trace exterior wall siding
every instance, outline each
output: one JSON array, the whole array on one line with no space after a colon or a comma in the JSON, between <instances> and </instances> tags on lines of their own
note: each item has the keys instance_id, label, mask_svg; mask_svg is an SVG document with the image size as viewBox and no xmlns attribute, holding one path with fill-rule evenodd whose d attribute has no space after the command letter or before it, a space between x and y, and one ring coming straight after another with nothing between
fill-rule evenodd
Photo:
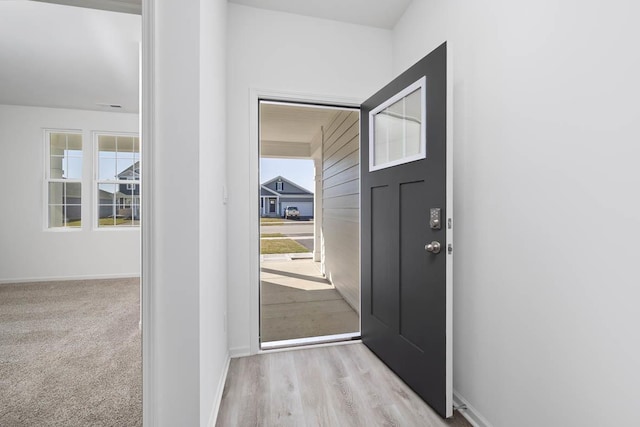
<instances>
[{"instance_id":1,"label":"exterior wall siding","mask_svg":"<svg viewBox=\"0 0 640 427\"><path fill-rule=\"evenodd\" d=\"M359 135L359 113L355 111L341 111L324 132L323 147L323 211L322 237L324 244L324 269L326 276L350 305L359 313L360 309L360 261L359 256L360 226Z\"/></svg>"}]
</instances>

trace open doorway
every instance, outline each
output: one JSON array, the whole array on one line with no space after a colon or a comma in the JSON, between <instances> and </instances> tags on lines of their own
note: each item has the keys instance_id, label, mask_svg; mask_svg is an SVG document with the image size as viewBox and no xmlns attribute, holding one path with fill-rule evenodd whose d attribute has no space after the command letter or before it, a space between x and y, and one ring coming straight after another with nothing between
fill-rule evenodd
<instances>
[{"instance_id":1,"label":"open doorway","mask_svg":"<svg viewBox=\"0 0 640 427\"><path fill-rule=\"evenodd\" d=\"M263 100L259 101L260 188L258 206L260 214L260 349L267 349L359 338L360 332L360 276L359 111L353 108Z\"/></svg>"}]
</instances>

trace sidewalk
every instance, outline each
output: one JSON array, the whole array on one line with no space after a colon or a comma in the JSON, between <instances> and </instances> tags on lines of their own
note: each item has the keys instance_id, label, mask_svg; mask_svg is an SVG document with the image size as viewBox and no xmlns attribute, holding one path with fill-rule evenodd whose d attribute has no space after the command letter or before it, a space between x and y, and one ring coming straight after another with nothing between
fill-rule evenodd
<instances>
[{"instance_id":1,"label":"sidewalk","mask_svg":"<svg viewBox=\"0 0 640 427\"><path fill-rule=\"evenodd\" d=\"M261 338L262 342L359 332L359 316L344 300L335 288L320 272L319 263L313 262L310 253L302 254L262 255L272 261L261 264ZM292 261L276 257L300 256L307 255L307 259Z\"/></svg>"},{"instance_id":2,"label":"sidewalk","mask_svg":"<svg viewBox=\"0 0 640 427\"><path fill-rule=\"evenodd\" d=\"M298 233L301 235L287 235L280 237L261 237L261 240L279 240L283 239L298 240L305 240L312 239L315 237L312 235L302 233Z\"/></svg>"},{"instance_id":3,"label":"sidewalk","mask_svg":"<svg viewBox=\"0 0 640 427\"><path fill-rule=\"evenodd\" d=\"M289 220L282 219L281 222L274 221L272 222L261 222L261 226L278 225L278 226L283 225L312 225L314 224L314 220L305 221Z\"/></svg>"},{"instance_id":4,"label":"sidewalk","mask_svg":"<svg viewBox=\"0 0 640 427\"><path fill-rule=\"evenodd\" d=\"M310 251L305 253L297 253L275 254L266 254L260 255L260 262L283 261L287 261L308 259L312 259L313 255Z\"/></svg>"}]
</instances>

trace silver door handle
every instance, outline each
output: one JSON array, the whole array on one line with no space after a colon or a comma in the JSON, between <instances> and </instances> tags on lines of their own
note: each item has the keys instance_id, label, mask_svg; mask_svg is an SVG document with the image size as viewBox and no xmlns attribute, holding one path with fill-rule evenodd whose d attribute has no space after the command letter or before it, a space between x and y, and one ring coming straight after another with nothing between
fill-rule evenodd
<instances>
[{"instance_id":1,"label":"silver door handle","mask_svg":"<svg viewBox=\"0 0 640 427\"><path fill-rule=\"evenodd\" d=\"M425 246L425 250L434 254L436 254L440 252L441 251L441 247L440 243L436 241L432 241L432 242L426 245Z\"/></svg>"}]
</instances>

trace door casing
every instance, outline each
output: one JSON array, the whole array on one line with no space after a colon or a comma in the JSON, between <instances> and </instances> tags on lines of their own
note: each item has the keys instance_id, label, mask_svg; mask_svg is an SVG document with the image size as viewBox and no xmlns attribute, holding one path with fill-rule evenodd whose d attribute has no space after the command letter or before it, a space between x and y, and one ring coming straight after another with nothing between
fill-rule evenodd
<instances>
[{"instance_id":1,"label":"door casing","mask_svg":"<svg viewBox=\"0 0 640 427\"><path fill-rule=\"evenodd\" d=\"M266 99L285 102L315 104L359 109L362 99L343 97L335 97L322 95L257 89L251 89L250 94L250 151L249 177L252 184L249 194L250 206L255 205L255 200L259 199L259 190L260 186L259 175L259 99ZM250 277L250 346L248 352L233 353L232 356L251 355L273 351L260 349L260 298L259 294L260 272L260 218L258 209L253 209L249 212L250 218L249 265Z\"/></svg>"}]
</instances>

